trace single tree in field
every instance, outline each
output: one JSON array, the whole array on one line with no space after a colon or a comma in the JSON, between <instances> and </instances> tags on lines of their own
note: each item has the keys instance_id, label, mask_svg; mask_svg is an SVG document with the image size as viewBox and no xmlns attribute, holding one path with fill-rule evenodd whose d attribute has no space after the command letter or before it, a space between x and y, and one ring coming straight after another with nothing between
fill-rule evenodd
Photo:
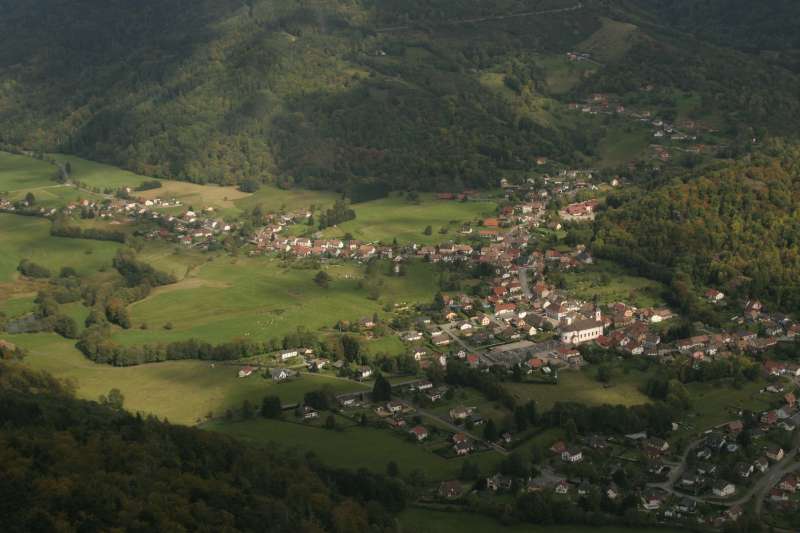
<instances>
[{"instance_id":1,"label":"single tree in field","mask_svg":"<svg viewBox=\"0 0 800 533\"><path fill-rule=\"evenodd\" d=\"M424 230L424 235L431 235L432 233L432 226L428 225Z\"/></svg>"},{"instance_id":2,"label":"single tree in field","mask_svg":"<svg viewBox=\"0 0 800 533\"><path fill-rule=\"evenodd\" d=\"M493 442L497 440L498 436L498 431L495 423L493 419L489 419L486 423L484 429L484 439L489 442Z\"/></svg>"},{"instance_id":3,"label":"single tree in field","mask_svg":"<svg viewBox=\"0 0 800 533\"><path fill-rule=\"evenodd\" d=\"M282 407L280 398L273 395L271 396L267 396L263 398L261 412L262 417L270 419L280 418L282 411Z\"/></svg>"},{"instance_id":4,"label":"single tree in field","mask_svg":"<svg viewBox=\"0 0 800 533\"><path fill-rule=\"evenodd\" d=\"M373 387L372 396L373 401L389 401L392 395L391 384L384 378L382 374L378 374Z\"/></svg>"},{"instance_id":5,"label":"single tree in field","mask_svg":"<svg viewBox=\"0 0 800 533\"><path fill-rule=\"evenodd\" d=\"M330 281L330 275L323 271L319 271L314 278L314 282L319 286L323 288L328 288Z\"/></svg>"},{"instance_id":6,"label":"single tree in field","mask_svg":"<svg viewBox=\"0 0 800 533\"><path fill-rule=\"evenodd\" d=\"M26 202L28 206L30 206L34 205L36 200L34 195L32 192L28 192L25 196L25 202Z\"/></svg>"},{"instance_id":7,"label":"single tree in field","mask_svg":"<svg viewBox=\"0 0 800 533\"><path fill-rule=\"evenodd\" d=\"M325 421L325 428L328 429L335 429L336 427L336 422L335 418L333 414L329 414L331 415L328 415Z\"/></svg>"},{"instance_id":8,"label":"single tree in field","mask_svg":"<svg viewBox=\"0 0 800 533\"><path fill-rule=\"evenodd\" d=\"M242 417L245 419L251 419L253 416L253 408L251 402L248 400L244 400L242 406Z\"/></svg>"}]
</instances>

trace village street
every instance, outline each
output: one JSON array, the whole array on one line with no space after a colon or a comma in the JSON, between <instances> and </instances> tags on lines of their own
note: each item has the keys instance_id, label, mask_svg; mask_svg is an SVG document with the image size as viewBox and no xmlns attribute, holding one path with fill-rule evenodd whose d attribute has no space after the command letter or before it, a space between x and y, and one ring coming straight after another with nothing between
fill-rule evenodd
<instances>
[{"instance_id":1,"label":"village street","mask_svg":"<svg viewBox=\"0 0 800 533\"><path fill-rule=\"evenodd\" d=\"M415 410L420 416L435 420L437 423L442 424L455 433L462 433L477 442L482 442L486 444L502 455L509 455L509 452L501 446L496 444L487 442L460 426L454 424L443 415L441 416L421 408L415 406L409 402L401 399L397 400L407 408Z\"/></svg>"},{"instance_id":2,"label":"village street","mask_svg":"<svg viewBox=\"0 0 800 533\"><path fill-rule=\"evenodd\" d=\"M659 488L677 496L683 497L696 502L728 507L745 504L755 496L755 513L759 515L767 492L777 484L788 473L800 470L800 463L793 461L797 456L800 443L800 432L794 436L791 451L787 452L784 458L770 467L751 487L734 499L723 500L715 497L703 497L689 495L675 490L674 485L686 469L686 465L689 454L705 442L705 437L695 440L689 444L683 454L679 463L665 463L672 468L667 481L656 483L649 483L648 487ZM722 425L711 428L716 429Z\"/></svg>"}]
</instances>

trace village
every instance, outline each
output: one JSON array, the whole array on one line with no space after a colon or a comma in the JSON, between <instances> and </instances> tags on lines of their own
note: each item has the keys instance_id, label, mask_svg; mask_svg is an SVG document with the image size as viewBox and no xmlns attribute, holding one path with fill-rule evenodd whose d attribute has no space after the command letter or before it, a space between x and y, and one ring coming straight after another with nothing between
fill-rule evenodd
<instances>
[{"instance_id":1,"label":"village","mask_svg":"<svg viewBox=\"0 0 800 533\"><path fill-rule=\"evenodd\" d=\"M567 205L555 221L547 211L544 191L535 191L524 202L503 206L496 216L462 228L463 241L435 245L394 245L330 239L278 236L290 219L262 229L251 243L259 253L278 252L292 256L367 261L374 257L392 261L394 273L406 261L487 265L490 275L482 281L485 296L442 291L432 307L397 310L388 327L408 348L408 356L431 376L457 363L476 372L558 387L559 373L592 371L586 354L611 353L620 358L646 359L668 368L682 361L697 371L744 357L754 360L754 373L771 384L762 390L772 408L759 412L737 411L727 423L708 428L691 428L672 421L672 431L687 435L678 448L671 446L669 438L639 433L578 435L551 443L536 476L502 469L476 481L454 480L442 482L429 497L449 501L469 501L474 495L550 491L562 498L582 499L599 488L585 470L605 472L612 481L600 486L602 499L611 506L635 494L639 507L660 522L698 523L718 527L740 518L746 503L791 508L800 504L796 457L800 414L793 391L800 379L800 365L762 357L781 343L794 343L800 324L783 314L770 312L758 301L728 302L724 293L710 287L700 298L712 306L731 310L732 330L706 330L701 334L663 342L659 331L678 315L667 307L640 307L623 301L604 303L582 300L549 282L547 278L594 264L595 260L585 247L530 249L536 231L543 226L554 230L564 223L589 220L599 202L594 199ZM370 392L339 396L333 409L362 423L386 428L442 457L467 457L494 450L506 455L523 446L531 436L509 426L487 429L486 415L470 404L464 388L438 380L410 378L393 382L390 394L379 400ZM370 383L381 369L321 358L292 350L279 353L274 362L296 364L269 368L268 378L278 381L297 379L302 372L328 372L346 379ZM294 415L308 423L322 424L317 407L299 404ZM355 327L369 337L377 322L364 317ZM257 368L244 367L240 372L250 376ZM622 467L632 461L637 467Z\"/></svg>"},{"instance_id":2,"label":"village","mask_svg":"<svg viewBox=\"0 0 800 533\"><path fill-rule=\"evenodd\" d=\"M200 251L213 251L232 241L251 257L279 258L290 263L311 260L320 267L350 262L388 265L384 275L401 277L412 262L465 276L467 284L459 290L441 289L426 306L396 304L383 316L363 317L355 323L329 316L339 330L366 339L397 338L404 348L403 363L323 356L309 346L295 346L234 362L239 379L263 378L276 385L295 383L308 375L363 384L361 391L336 394L309 392L297 403L280 405L288 418L313 427L335 427L339 419L389 432L439 458L476 461L462 477L432 484L422 499L438 502L502 501L503 495L552 493L555 497L576 502L592 497L608 509L633 505L659 523L703 524L717 528L740 518L749 504L778 513L800 507L800 463L796 463L800 416L794 391L800 382L800 364L772 355L795 342L800 324L787 315L770 311L757 300L735 301L711 286L696 297L725 317L725 327L698 326L689 336L675 336L670 327L682 317L667 305L577 295L563 282L565 276L596 268L598 261L584 243L564 243L564 231L591 224L608 191L625 186L625 179L598 180L593 169L561 168L541 157L535 163L550 170L523 181L499 180L498 207L493 215L459 222L457 231L441 236L438 243L366 241L315 228L315 207L262 214L265 224L243 234L241 220L223 216L212 207L192 208L175 199L140 198L130 189L101 200L80 200L56 209L3 200L0 210L51 218L69 226L77 221L101 221L109 228L128 225L145 240L164 241ZM537 410L534 391L557 390L566 376L585 375L612 388L601 372L609 367L626 368L640 361L669 372L682 367L701 377L748 362L742 371L750 381L764 381L759 408L729 410L730 420L702 428L686 420L667 420L668 430L624 432L565 429ZM475 192L439 193L430 202L473 202ZM517 405L508 392L522 386L532 399ZM505 458L500 465L488 462L489 456ZM517 464L522 449L526 451L524 465Z\"/></svg>"}]
</instances>

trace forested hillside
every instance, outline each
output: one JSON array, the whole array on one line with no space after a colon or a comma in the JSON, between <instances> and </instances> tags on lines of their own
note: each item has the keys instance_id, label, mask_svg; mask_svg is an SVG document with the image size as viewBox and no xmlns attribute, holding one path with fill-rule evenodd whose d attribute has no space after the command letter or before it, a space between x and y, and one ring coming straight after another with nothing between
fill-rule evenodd
<instances>
[{"instance_id":1,"label":"forested hillside","mask_svg":"<svg viewBox=\"0 0 800 533\"><path fill-rule=\"evenodd\" d=\"M777 50L800 49L800 34L797 30L797 26L800 21L800 4L794 0L771 0L759 2L748 0L626 0L627 8L648 10L665 24L692 32L698 37L724 45L753 50Z\"/></svg>"},{"instance_id":2,"label":"forested hillside","mask_svg":"<svg viewBox=\"0 0 800 533\"><path fill-rule=\"evenodd\" d=\"M38 149L68 151L119 164L144 174L229 183L247 176L296 178L306 185L342 186L375 178L400 186L433 185L431 178L473 186L496 182L495 169L520 167L536 155L572 157L573 146L580 144L582 132L547 126L515 116L508 104L480 84L471 69L500 64L523 49L548 48L591 32L597 21L587 11L575 20L556 17L530 18L489 28L476 40L474 32L456 28L433 37L429 32L378 33L377 28L406 21L414 10L397 2L270 1L232 2L80 2L67 4L51 0L0 3L4 15L0 21L0 121L5 126L0 136L4 143ZM436 10L430 16L446 18L480 14L451 2L447 10ZM547 7L569 2L554 1L512 3L497 8Z\"/></svg>"},{"instance_id":3,"label":"forested hillside","mask_svg":"<svg viewBox=\"0 0 800 533\"><path fill-rule=\"evenodd\" d=\"M679 34L659 27L660 12L630 8L625 2L550 0L459 1L329 0L114 1L0 0L0 144L12 149L68 152L119 165L143 174L202 182L235 183L247 178L337 190L407 188L447 190L495 185L501 176L527 171L536 157L544 156L568 164L592 164L600 132L565 111L567 102L595 91L629 92L644 83L657 85L657 96L667 102L673 89L697 92L703 99L700 111L718 117L728 127L761 133L794 131L797 123L797 76L749 55L704 44L700 49ZM603 35L594 44L611 48L585 71L564 63L564 52L581 48L597 31ZM607 17L628 18L644 23L621 48ZM566 78L584 82L575 90L569 82L557 92L548 81Z\"/></svg>"},{"instance_id":4,"label":"forested hillside","mask_svg":"<svg viewBox=\"0 0 800 533\"><path fill-rule=\"evenodd\" d=\"M598 216L595 240L595 249L641 270L648 275L670 281L684 303L701 294L704 287L711 286L742 298L753 297L765 298L776 307L794 311L800 310L800 224L797 207L800 203L800 148L775 142L739 162L722 165L699 176L690 174L659 186L612 195L608 200L608 209Z\"/></svg>"},{"instance_id":5,"label":"forested hillside","mask_svg":"<svg viewBox=\"0 0 800 533\"><path fill-rule=\"evenodd\" d=\"M398 483L362 471L358 474L328 470L283 451L249 448L227 437L131 415L121 410L118 401L101 404L75 400L64 385L45 374L35 373L19 365L0 363L0 505L0 529L6 532L53 531L313 531L362 532L372 527L377 531L390 530L393 523L391 513L401 510L404 498Z\"/></svg>"}]
</instances>

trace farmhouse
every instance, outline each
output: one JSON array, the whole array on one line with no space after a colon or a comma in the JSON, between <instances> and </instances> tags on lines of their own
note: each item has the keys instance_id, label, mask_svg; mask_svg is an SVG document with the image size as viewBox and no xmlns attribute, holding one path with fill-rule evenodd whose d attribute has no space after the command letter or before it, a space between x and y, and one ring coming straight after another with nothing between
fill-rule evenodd
<instances>
[{"instance_id":1,"label":"farmhouse","mask_svg":"<svg viewBox=\"0 0 800 533\"><path fill-rule=\"evenodd\" d=\"M250 366L246 366L241 368L238 372L238 377L241 378L249 377L256 370L254 367Z\"/></svg>"},{"instance_id":2,"label":"farmhouse","mask_svg":"<svg viewBox=\"0 0 800 533\"><path fill-rule=\"evenodd\" d=\"M370 367L366 366L362 366L356 370L355 375L357 378L361 380L369 378L372 374L372 370Z\"/></svg>"},{"instance_id":3,"label":"farmhouse","mask_svg":"<svg viewBox=\"0 0 800 533\"><path fill-rule=\"evenodd\" d=\"M423 440L427 438L429 434L426 428L422 426L415 426L409 430L409 434L413 436L418 442Z\"/></svg>"},{"instance_id":4,"label":"farmhouse","mask_svg":"<svg viewBox=\"0 0 800 533\"><path fill-rule=\"evenodd\" d=\"M718 497L722 498L727 497L732 495L736 493L736 488L734 484L723 480L718 480L720 481L715 482L712 489L713 494Z\"/></svg>"},{"instance_id":5,"label":"farmhouse","mask_svg":"<svg viewBox=\"0 0 800 533\"><path fill-rule=\"evenodd\" d=\"M278 355L281 361L285 361L294 357L296 357L299 355L299 351L296 349L289 349L281 351Z\"/></svg>"},{"instance_id":6,"label":"farmhouse","mask_svg":"<svg viewBox=\"0 0 800 533\"><path fill-rule=\"evenodd\" d=\"M295 375L295 372L289 369L285 368L274 368L270 370L270 375L273 381L278 382L286 380Z\"/></svg>"},{"instance_id":7,"label":"farmhouse","mask_svg":"<svg viewBox=\"0 0 800 533\"><path fill-rule=\"evenodd\" d=\"M582 461L583 457L582 452L580 448L570 446L561 453L561 457L562 461L570 463L577 463Z\"/></svg>"},{"instance_id":8,"label":"farmhouse","mask_svg":"<svg viewBox=\"0 0 800 533\"><path fill-rule=\"evenodd\" d=\"M463 487L459 481L445 481L440 484L438 490L438 495L443 498L448 499L456 499L460 497L463 492Z\"/></svg>"}]
</instances>

